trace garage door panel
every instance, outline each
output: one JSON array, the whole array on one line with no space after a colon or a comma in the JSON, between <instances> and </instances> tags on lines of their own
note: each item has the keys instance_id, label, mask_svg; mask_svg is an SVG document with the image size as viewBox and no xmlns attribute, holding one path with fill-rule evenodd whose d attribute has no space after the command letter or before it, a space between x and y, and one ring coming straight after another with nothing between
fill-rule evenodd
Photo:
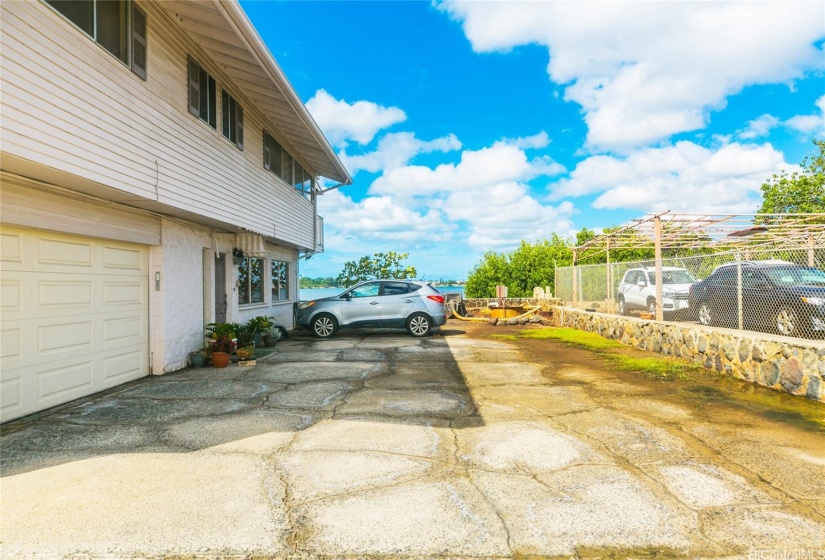
<instances>
[{"instance_id":1,"label":"garage door panel","mask_svg":"<svg viewBox=\"0 0 825 560\"><path fill-rule=\"evenodd\" d=\"M101 303L104 308L110 308L115 307L122 308L125 306L129 307L146 308L148 305L148 281L145 279L138 279L131 281L126 281L118 279L114 277L106 277L102 282L102 296Z\"/></svg>"},{"instance_id":2,"label":"garage door panel","mask_svg":"<svg viewBox=\"0 0 825 560\"><path fill-rule=\"evenodd\" d=\"M119 242L14 228L3 228L2 235L0 294L0 309L3 315L0 333L0 402L4 421L72 400L147 375L149 368L149 285L148 274L149 252L147 247Z\"/></svg>"},{"instance_id":3,"label":"garage door panel","mask_svg":"<svg viewBox=\"0 0 825 560\"><path fill-rule=\"evenodd\" d=\"M84 357L80 359L63 361L59 364L55 363L47 364L42 370L38 371L38 401L47 406L55 401L63 402L90 393L93 387L94 373L94 359Z\"/></svg>"},{"instance_id":4,"label":"garage door panel","mask_svg":"<svg viewBox=\"0 0 825 560\"><path fill-rule=\"evenodd\" d=\"M4 420L22 415L22 381L20 375L0 381L0 409L4 415L0 419Z\"/></svg>"},{"instance_id":5,"label":"garage door panel","mask_svg":"<svg viewBox=\"0 0 825 560\"><path fill-rule=\"evenodd\" d=\"M22 239L20 235L16 233L5 233L0 234L0 265L7 264L12 265L22 263Z\"/></svg>"},{"instance_id":6,"label":"garage door panel","mask_svg":"<svg viewBox=\"0 0 825 560\"><path fill-rule=\"evenodd\" d=\"M38 257L37 262L38 268L47 268L43 265L51 266L55 265L79 268L91 269L93 265L92 261L94 248L92 241L83 242L52 238L42 237L38 240Z\"/></svg>"},{"instance_id":7,"label":"garage door panel","mask_svg":"<svg viewBox=\"0 0 825 560\"><path fill-rule=\"evenodd\" d=\"M131 350L125 350L121 349L116 352L108 352L103 354L101 358L102 372L104 384L107 388L144 376L143 371L148 360L148 344L134 346Z\"/></svg>"},{"instance_id":8,"label":"garage door panel","mask_svg":"<svg viewBox=\"0 0 825 560\"><path fill-rule=\"evenodd\" d=\"M118 246L105 246L103 249L103 268L109 274L131 275L138 276L145 276L148 270L148 253L144 250L131 249L126 247Z\"/></svg>"},{"instance_id":9,"label":"garage door panel","mask_svg":"<svg viewBox=\"0 0 825 560\"><path fill-rule=\"evenodd\" d=\"M3 278L0 282L0 311L5 319L9 318L8 314L15 313L23 312L23 283L22 279L8 278L6 273L3 273Z\"/></svg>"}]
</instances>

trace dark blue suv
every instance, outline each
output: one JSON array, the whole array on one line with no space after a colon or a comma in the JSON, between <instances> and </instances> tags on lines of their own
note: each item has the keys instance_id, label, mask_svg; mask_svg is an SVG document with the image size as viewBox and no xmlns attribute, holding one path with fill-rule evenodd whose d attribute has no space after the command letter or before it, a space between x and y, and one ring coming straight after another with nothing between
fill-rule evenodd
<instances>
[{"instance_id":1,"label":"dark blue suv","mask_svg":"<svg viewBox=\"0 0 825 560\"><path fill-rule=\"evenodd\" d=\"M812 337L825 334L825 272L815 268L774 261L743 261L742 266L741 291L743 328L747 329L774 332L781 335L799 337ZM738 300L738 273L736 263L729 263L719 267L707 278L691 286L689 293L689 305L702 325L737 327L739 311Z\"/></svg>"}]
</instances>

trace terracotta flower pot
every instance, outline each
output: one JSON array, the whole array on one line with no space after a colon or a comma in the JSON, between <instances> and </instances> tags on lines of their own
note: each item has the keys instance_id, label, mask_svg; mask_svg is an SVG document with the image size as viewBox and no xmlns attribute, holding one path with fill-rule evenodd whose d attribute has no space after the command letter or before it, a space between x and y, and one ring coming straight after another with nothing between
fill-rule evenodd
<instances>
[{"instance_id":1,"label":"terracotta flower pot","mask_svg":"<svg viewBox=\"0 0 825 560\"><path fill-rule=\"evenodd\" d=\"M213 352L211 356L211 360L213 367L220 368L224 368L228 366L230 362L230 354L223 352Z\"/></svg>"}]
</instances>

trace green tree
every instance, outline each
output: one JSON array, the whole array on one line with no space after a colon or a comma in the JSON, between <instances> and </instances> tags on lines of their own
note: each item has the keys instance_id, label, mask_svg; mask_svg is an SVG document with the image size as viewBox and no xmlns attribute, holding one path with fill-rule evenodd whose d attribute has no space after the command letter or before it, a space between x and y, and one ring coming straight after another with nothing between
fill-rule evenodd
<instances>
[{"instance_id":1,"label":"green tree","mask_svg":"<svg viewBox=\"0 0 825 560\"><path fill-rule=\"evenodd\" d=\"M759 213L825 213L825 140L814 139L813 144L818 148L818 154L803 158L801 171L795 171L789 174L784 170L774 175L761 186L763 197L763 203Z\"/></svg>"},{"instance_id":2,"label":"green tree","mask_svg":"<svg viewBox=\"0 0 825 560\"><path fill-rule=\"evenodd\" d=\"M553 286L555 279L555 267L568 266L572 263L572 253L570 244L555 233L550 239L544 239L533 244L523 241L517 249L509 253L489 252L484 255L480 263L475 266L468 276L464 291L468 297L495 297L495 285L504 285L508 287L508 297L531 297L534 287Z\"/></svg>"},{"instance_id":3,"label":"green tree","mask_svg":"<svg viewBox=\"0 0 825 560\"><path fill-rule=\"evenodd\" d=\"M350 261L345 263L343 271L338 275L337 282L339 286L348 287L362 281L377 278L409 279L417 277L417 269L412 266L405 266L402 261L408 258L408 253L397 253L391 251L387 253L376 253L372 256L365 256L356 261Z\"/></svg>"}]
</instances>

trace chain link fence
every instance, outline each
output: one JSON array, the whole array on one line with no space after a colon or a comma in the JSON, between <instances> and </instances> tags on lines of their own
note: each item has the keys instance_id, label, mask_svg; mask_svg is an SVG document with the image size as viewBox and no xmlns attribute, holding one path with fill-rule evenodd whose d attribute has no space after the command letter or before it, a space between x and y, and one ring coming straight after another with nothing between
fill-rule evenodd
<instances>
[{"instance_id":1,"label":"chain link fence","mask_svg":"<svg viewBox=\"0 0 825 560\"><path fill-rule=\"evenodd\" d=\"M825 274L822 270L825 259L825 247L817 246L804 249L754 250L662 259L661 288L657 289L655 260L648 260L556 268L555 295L572 307L602 312L655 318L661 309L663 320L697 322L706 325L760 331L796 337L813 338L825 337Z\"/></svg>"}]
</instances>

